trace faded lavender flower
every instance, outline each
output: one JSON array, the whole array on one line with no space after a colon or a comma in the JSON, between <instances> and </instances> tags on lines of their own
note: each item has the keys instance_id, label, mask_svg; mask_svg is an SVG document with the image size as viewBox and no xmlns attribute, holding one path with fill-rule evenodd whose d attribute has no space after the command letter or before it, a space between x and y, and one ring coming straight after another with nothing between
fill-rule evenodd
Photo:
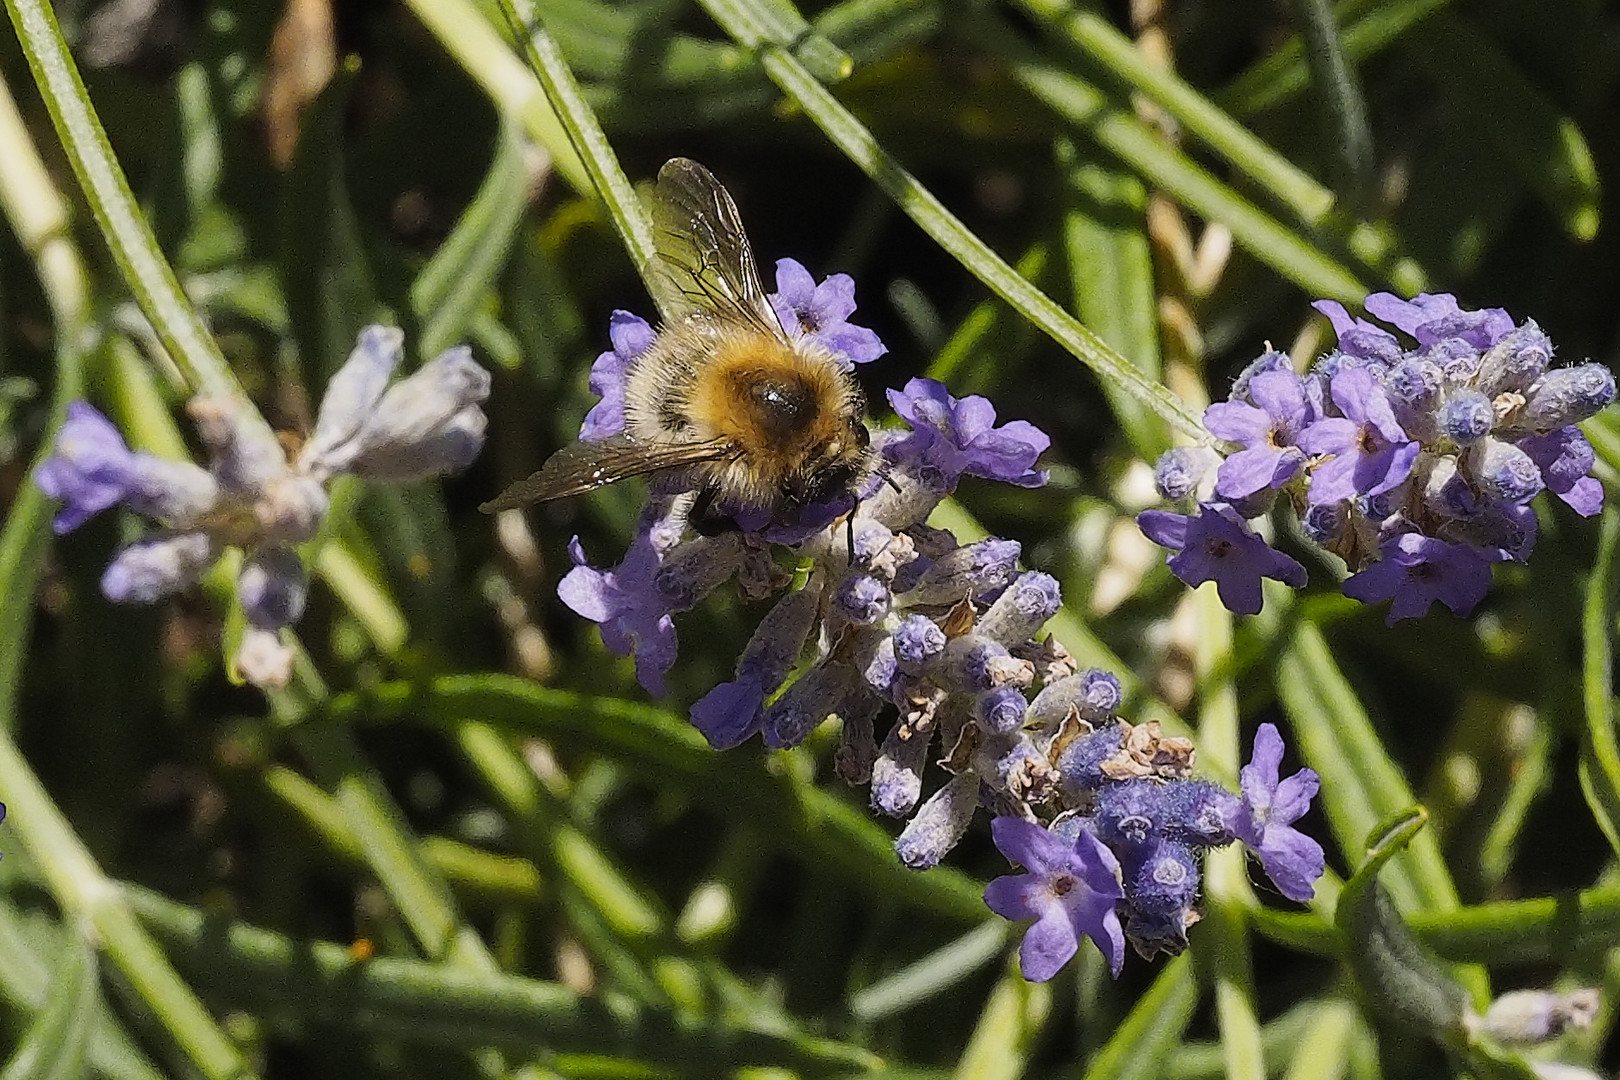
<instances>
[{"instance_id":1,"label":"faded lavender flower","mask_svg":"<svg viewBox=\"0 0 1620 1080\"><path fill-rule=\"evenodd\" d=\"M674 617L732 578L749 600L779 594L738 658L733 675L691 705L690 720L714 748L731 748L758 734L769 747L794 747L832 716L842 725L835 769L850 784L869 785L873 810L906 820L894 847L905 866L933 867L961 840L981 805L993 811L996 844L1027 871L992 882L986 903L1009 919L1034 918L1022 950L1026 977L1049 979L1090 936L1118 971L1126 939L1144 954L1179 950L1196 915L1201 850L1245 836L1295 896L1302 866L1277 859L1292 838L1295 787L1258 784L1241 797L1190 777L1191 745L1113 719L1122 697L1118 680L1102 671L1080 671L1059 641L1036 637L1061 604L1057 580L1019 565L1021 545L996 537L965 544L925 520L964 475L1035 487L1047 477L1034 466L1050 440L1027 421L998 422L994 408L982 397L955 398L940 383L918 378L888 396L909 430L885 430L872 436L885 472L846 515L840 507L808 507L798 526L739 517L740 529L707 537L686 526L694 494L655 490L623 561L609 570L590 567L576 542L559 594L570 608L599 624L609 649L634 656L640 684L657 696L678 652ZM1224 589L1257 596L1261 572L1293 581L1304 571L1254 537L1215 550L1243 521L1212 513L1219 524L1164 521L1165 530L1180 529L1188 560L1204 560ZM593 372L622 379L635 359L618 337ZM817 304L806 278L784 272L777 303ZM787 545L803 571L795 589L770 553L773 545ZM604 404L617 391L603 383Z\"/></svg>"},{"instance_id":2,"label":"faded lavender flower","mask_svg":"<svg viewBox=\"0 0 1620 1080\"><path fill-rule=\"evenodd\" d=\"M1272 576L1299 588L1304 576L1298 562L1269 550L1244 522L1269 512L1280 493L1296 505L1306 536L1349 564L1345 594L1368 603L1390 600L1389 622L1426 613L1437 600L1460 617L1470 614L1488 591L1493 563L1528 559L1537 535L1532 499L1546 488L1584 517L1602 509L1603 488L1593 476L1594 450L1576 425L1611 404L1616 394L1614 375L1596 362L1550 369L1553 345L1532 320L1518 324L1503 310L1464 311L1449 294L1422 294L1410 302L1382 292L1367 297L1366 310L1411 337L1413 348L1373 321L1353 317L1336 301L1317 302L1338 333L1338 346L1301 377L1281 353L1267 352L1238 376L1229 398L1205 410L1209 433L1239 447L1221 459L1212 490L1192 516L1146 511L1138 519L1148 537L1171 549L1170 569L1189 585L1215 580L1225 606L1241 614L1259 611L1259 577ZM1161 495L1177 502L1194 496L1209 462L1203 452L1183 448L1166 453L1154 471Z\"/></svg>"},{"instance_id":3,"label":"faded lavender flower","mask_svg":"<svg viewBox=\"0 0 1620 1080\"><path fill-rule=\"evenodd\" d=\"M315 537L328 511L327 484L340 473L396 484L459 470L471 462L483 444L489 376L464 347L448 350L402 380L392 380L402 356L403 332L372 325L361 332L354 351L328 384L311 437L293 460L253 407L233 399L197 397L187 407L211 456L211 468L131 451L115 426L86 402L71 402L53 454L34 474L39 488L64 504L54 521L58 533L70 531L105 509L121 504L154 521L160 528L119 550L102 575L102 592L114 602L151 603L191 586L233 545L245 551L236 591L248 624L234 661L243 678L259 686L282 686L290 676L293 654L279 632L302 616L308 581L295 547Z\"/></svg>"}]
</instances>

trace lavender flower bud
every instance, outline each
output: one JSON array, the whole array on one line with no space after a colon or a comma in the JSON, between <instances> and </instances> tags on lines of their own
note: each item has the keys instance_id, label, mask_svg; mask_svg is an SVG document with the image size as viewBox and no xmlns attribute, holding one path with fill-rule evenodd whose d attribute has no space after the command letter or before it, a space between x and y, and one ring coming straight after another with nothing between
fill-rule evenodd
<instances>
[{"instance_id":1,"label":"lavender flower bud","mask_svg":"<svg viewBox=\"0 0 1620 1080\"><path fill-rule=\"evenodd\" d=\"M858 687L860 676L849 665L828 660L815 666L765 709L763 728L767 745L773 748L798 746L822 721L840 710L844 702Z\"/></svg>"},{"instance_id":2,"label":"lavender flower bud","mask_svg":"<svg viewBox=\"0 0 1620 1080\"><path fill-rule=\"evenodd\" d=\"M1477 388L1491 398L1505 392L1522 392L1541 376L1550 362L1553 350L1550 340L1533 320L1526 320L1524 324L1512 331L1491 347L1481 360L1475 382Z\"/></svg>"},{"instance_id":3,"label":"lavender flower bud","mask_svg":"<svg viewBox=\"0 0 1620 1080\"><path fill-rule=\"evenodd\" d=\"M130 486L125 495L126 506L175 527L190 527L217 505L220 487L211 473L192 462L173 461L139 453L133 456L130 465Z\"/></svg>"},{"instance_id":4,"label":"lavender flower bud","mask_svg":"<svg viewBox=\"0 0 1620 1080\"><path fill-rule=\"evenodd\" d=\"M968 596L984 596L1005 587L1014 574L1022 546L1015 541L990 538L947 553L935 560L906 598L908 603L916 605L952 604Z\"/></svg>"},{"instance_id":5,"label":"lavender flower bud","mask_svg":"<svg viewBox=\"0 0 1620 1080\"><path fill-rule=\"evenodd\" d=\"M1311 504L1307 509L1301 521L1302 528L1306 536L1320 546L1331 547L1344 537L1350 523L1350 513L1346 502Z\"/></svg>"},{"instance_id":6,"label":"lavender flower bud","mask_svg":"<svg viewBox=\"0 0 1620 1080\"><path fill-rule=\"evenodd\" d=\"M1230 400L1247 400L1250 383L1255 376L1266 372L1278 370L1293 370L1292 360L1286 353L1273 349L1265 352L1246 366L1235 378L1229 396Z\"/></svg>"},{"instance_id":7,"label":"lavender flower bud","mask_svg":"<svg viewBox=\"0 0 1620 1080\"><path fill-rule=\"evenodd\" d=\"M1425 507L1441 517L1461 519L1471 518L1480 512L1482 505L1479 497L1459 470L1457 459L1454 455L1443 455L1436 459L1424 484L1423 501Z\"/></svg>"},{"instance_id":8,"label":"lavender flower bud","mask_svg":"<svg viewBox=\"0 0 1620 1080\"><path fill-rule=\"evenodd\" d=\"M1030 721L1041 726L1056 726L1073 710L1079 718L1093 725L1103 724L1110 719L1122 700L1122 690L1117 677L1100 669L1089 669L1053 683L1042 689L1030 707Z\"/></svg>"},{"instance_id":9,"label":"lavender flower bud","mask_svg":"<svg viewBox=\"0 0 1620 1080\"><path fill-rule=\"evenodd\" d=\"M1174 842L1160 841L1124 868L1126 933L1138 951L1150 956L1160 951L1174 954L1183 951L1188 943L1186 931L1192 920L1192 908L1200 883L1200 875L1192 853Z\"/></svg>"},{"instance_id":10,"label":"lavender flower bud","mask_svg":"<svg viewBox=\"0 0 1620 1080\"><path fill-rule=\"evenodd\" d=\"M1052 576L1036 571L1021 573L977 622L974 632L1010 645L1020 643L1030 638L1058 611L1061 601L1058 583Z\"/></svg>"},{"instance_id":11,"label":"lavender flower bud","mask_svg":"<svg viewBox=\"0 0 1620 1080\"><path fill-rule=\"evenodd\" d=\"M740 534L733 533L719 538L700 537L677 545L668 551L654 576L655 589L667 600L671 611L686 611L736 573L742 560L742 552L738 538Z\"/></svg>"},{"instance_id":12,"label":"lavender flower bud","mask_svg":"<svg viewBox=\"0 0 1620 1080\"><path fill-rule=\"evenodd\" d=\"M1469 445L1488 435L1495 422L1495 413L1491 399L1485 394L1472 388L1463 388L1449 396L1439 410L1438 422L1441 433L1459 445Z\"/></svg>"},{"instance_id":13,"label":"lavender flower bud","mask_svg":"<svg viewBox=\"0 0 1620 1080\"><path fill-rule=\"evenodd\" d=\"M1498 503L1517 504L1524 503L1540 492L1545 485L1540 469L1530 457L1516 445L1494 439L1487 439L1477 447L1467 460L1478 485L1488 498Z\"/></svg>"},{"instance_id":14,"label":"lavender flower bud","mask_svg":"<svg viewBox=\"0 0 1620 1080\"><path fill-rule=\"evenodd\" d=\"M244 631L235 659L236 668L241 677L250 684L266 689L283 687L290 681L295 655L293 649L282 641L279 630L254 626L250 624Z\"/></svg>"},{"instance_id":15,"label":"lavender flower bud","mask_svg":"<svg viewBox=\"0 0 1620 1080\"><path fill-rule=\"evenodd\" d=\"M470 463L482 447L487 420L480 407L490 392L491 375L474 361L469 348L462 346L445 351L387 390L356 439L357 450L349 469L368 479L402 482L458 471Z\"/></svg>"},{"instance_id":16,"label":"lavender flower bud","mask_svg":"<svg viewBox=\"0 0 1620 1080\"><path fill-rule=\"evenodd\" d=\"M893 637L895 658L903 668L915 672L943 652L947 643L946 634L932 619L922 615L911 615L896 630Z\"/></svg>"},{"instance_id":17,"label":"lavender flower bud","mask_svg":"<svg viewBox=\"0 0 1620 1080\"><path fill-rule=\"evenodd\" d=\"M991 734L1004 734L1018 729L1024 724L1028 703L1021 691L1011 687L1002 687L977 696L974 705L974 716L980 727Z\"/></svg>"},{"instance_id":18,"label":"lavender flower bud","mask_svg":"<svg viewBox=\"0 0 1620 1080\"><path fill-rule=\"evenodd\" d=\"M934 867L962 838L978 805L979 779L972 771L953 778L932 795L917 812L895 842L895 850L902 863L915 871Z\"/></svg>"},{"instance_id":19,"label":"lavender flower bud","mask_svg":"<svg viewBox=\"0 0 1620 1080\"><path fill-rule=\"evenodd\" d=\"M370 325L360 331L355 347L345 362L328 383L313 433L300 454L299 463L302 470L321 479L348 469L359 450L358 435L372 418L392 376L403 356L404 332L398 328Z\"/></svg>"},{"instance_id":20,"label":"lavender flower bud","mask_svg":"<svg viewBox=\"0 0 1620 1080\"><path fill-rule=\"evenodd\" d=\"M1073 740L1063 751L1057 763L1063 790L1072 796L1096 791L1105 781L1101 766L1121 749L1123 742L1123 731L1119 724L1110 724Z\"/></svg>"},{"instance_id":21,"label":"lavender flower bud","mask_svg":"<svg viewBox=\"0 0 1620 1080\"><path fill-rule=\"evenodd\" d=\"M121 550L107 567L101 579L101 590L108 599L117 603L151 603L194 584L217 558L219 552L210 534L200 531L186 531L156 536L137 541Z\"/></svg>"},{"instance_id":22,"label":"lavender flower bud","mask_svg":"<svg viewBox=\"0 0 1620 1080\"><path fill-rule=\"evenodd\" d=\"M330 501L325 487L313 478L285 471L266 481L260 488L253 509L263 540L296 544L314 538L329 508Z\"/></svg>"},{"instance_id":23,"label":"lavender flower bud","mask_svg":"<svg viewBox=\"0 0 1620 1080\"><path fill-rule=\"evenodd\" d=\"M289 472L285 451L256 409L231 399L199 396L188 401L187 409L213 459L213 471L221 486L232 492L255 494L271 481Z\"/></svg>"},{"instance_id":24,"label":"lavender flower bud","mask_svg":"<svg viewBox=\"0 0 1620 1080\"><path fill-rule=\"evenodd\" d=\"M896 725L885 738L880 753L872 767L871 804L877 812L896 817L906 815L917 804L921 790L921 778L932 736L932 731L915 733L906 739L900 725Z\"/></svg>"},{"instance_id":25,"label":"lavender flower bud","mask_svg":"<svg viewBox=\"0 0 1620 1080\"><path fill-rule=\"evenodd\" d=\"M1427 357L1408 356L1392 367L1384 379L1385 391L1398 422L1410 437L1421 439L1431 437L1435 432L1434 409L1446 378L1439 364Z\"/></svg>"},{"instance_id":26,"label":"lavender flower bud","mask_svg":"<svg viewBox=\"0 0 1620 1080\"><path fill-rule=\"evenodd\" d=\"M1436 342L1427 352L1427 358L1439 367L1447 382L1458 385L1474 381L1480 369L1482 357L1478 349L1469 341L1456 337L1449 337Z\"/></svg>"},{"instance_id":27,"label":"lavender flower bud","mask_svg":"<svg viewBox=\"0 0 1620 1080\"><path fill-rule=\"evenodd\" d=\"M250 624L267 629L277 629L291 624L301 618L307 597L307 580L303 566L296 553L286 546L272 545L255 550L244 562L236 584L238 598Z\"/></svg>"},{"instance_id":28,"label":"lavender flower bud","mask_svg":"<svg viewBox=\"0 0 1620 1080\"><path fill-rule=\"evenodd\" d=\"M1584 1030L1596 1019L1601 1000L1597 990L1586 988L1564 993L1542 990L1523 990L1506 993L1496 999L1482 1018L1476 1018L1472 1026L1500 1042L1523 1045L1546 1042L1559 1037L1569 1030Z\"/></svg>"},{"instance_id":29,"label":"lavender flower bud","mask_svg":"<svg viewBox=\"0 0 1620 1080\"><path fill-rule=\"evenodd\" d=\"M833 599L841 612L853 623L860 625L871 625L888 613L891 598L888 588L878 579L868 574L857 573L848 576L840 584Z\"/></svg>"},{"instance_id":30,"label":"lavender flower bud","mask_svg":"<svg viewBox=\"0 0 1620 1080\"><path fill-rule=\"evenodd\" d=\"M886 635L877 640L863 669L863 677L869 686L880 694L887 695L901 669L896 657L896 641L894 637Z\"/></svg>"},{"instance_id":31,"label":"lavender flower bud","mask_svg":"<svg viewBox=\"0 0 1620 1080\"><path fill-rule=\"evenodd\" d=\"M1011 656L1005 646L994 640L974 633L952 640L946 647L944 657L947 673L965 690L980 692L1004 686L1027 687L1033 682L1033 664Z\"/></svg>"},{"instance_id":32,"label":"lavender flower bud","mask_svg":"<svg viewBox=\"0 0 1620 1080\"><path fill-rule=\"evenodd\" d=\"M1023 731L987 738L972 758L973 769L982 777L989 788L1009 795L1015 802L1036 803L1046 800L1058 777L1045 755Z\"/></svg>"},{"instance_id":33,"label":"lavender flower bud","mask_svg":"<svg viewBox=\"0 0 1620 1080\"><path fill-rule=\"evenodd\" d=\"M1535 432L1542 432L1577 423L1594 415L1613 402L1617 393L1614 374L1601 364L1586 363L1549 371L1529 393L1523 416L1523 424Z\"/></svg>"},{"instance_id":34,"label":"lavender flower bud","mask_svg":"<svg viewBox=\"0 0 1620 1080\"><path fill-rule=\"evenodd\" d=\"M1176 501L1191 495L1212 466L1219 458L1205 447L1176 447L1163 452L1155 463L1153 476L1156 489L1165 500Z\"/></svg>"}]
</instances>

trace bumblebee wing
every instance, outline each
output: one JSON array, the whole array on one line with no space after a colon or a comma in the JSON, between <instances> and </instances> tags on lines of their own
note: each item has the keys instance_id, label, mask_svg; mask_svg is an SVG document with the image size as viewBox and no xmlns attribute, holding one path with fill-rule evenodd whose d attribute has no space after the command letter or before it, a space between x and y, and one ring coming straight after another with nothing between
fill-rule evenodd
<instances>
[{"instance_id":1,"label":"bumblebee wing","mask_svg":"<svg viewBox=\"0 0 1620 1080\"><path fill-rule=\"evenodd\" d=\"M578 495L630 477L724 459L736 451L726 442L677 443L652 446L635 442L621 435L602 442L576 442L556 452L531 476L513 484L495 498L480 505L480 511L491 513L539 502Z\"/></svg>"},{"instance_id":2,"label":"bumblebee wing","mask_svg":"<svg viewBox=\"0 0 1620 1080\"><path fill-rule=\"evenodd\" d=\"M760 281L752 253L735 204L723 186L705 167L689 159L673 158L661 168L651 199L656 255L648 272L649 286L664 318L672 323L697 315L714 315L728 319L741 319L753 328L779 338L786 337Z\"/></svg>"}]
</instances>

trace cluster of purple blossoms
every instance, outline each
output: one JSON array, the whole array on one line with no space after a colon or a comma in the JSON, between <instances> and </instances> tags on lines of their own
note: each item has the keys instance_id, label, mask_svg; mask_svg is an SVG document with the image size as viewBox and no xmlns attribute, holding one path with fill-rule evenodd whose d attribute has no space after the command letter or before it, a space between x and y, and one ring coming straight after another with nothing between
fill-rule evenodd
<instances>
[{"instance_id":1,"label":"cluster of purple blossoms","mask_svg":"<svg viewBox=\"0 0 1620 1080\"><path fill-rule=\"evenodd\" d=\"M914 379L888 399L908 427L874 434L885 477L871 482L846 522L824 507L808 507L798 527L772 524L705 537L686 527L693 493L655 490L623 562L607 570L590 567L576 537L569 546L575 565L558 587L567 606L598 624L609 649L635 657L638 680L655 697L678 653L674 617L730 579L752 600L782 593L743 649L733 677L693 704L689 718L714 748L730 748L759 733L769 747L795 747L830 716L842 722L835 768L848 783L868 786L875 811L909 819L895 844L900 861L918 870L933 866L961 839L981 804L995 814L994 834L1003 852L1030 872L993 882L986 902L1006 918L1036 918L1025 944L1025 974L1048 979L1090 934L1118 969L1127 935L1144 954L1181 948L1195 913L1200 849L1241 839L1256 851L1284 894L1305 900L1324 865L1321 848L1291 828L1316 790L1314 773L1277 783L1282 744L1273 728L1264 728L1240 798L1190 776L1192 745L1114 719L1121 687L1111 674L1079 670L1059 641L1035 637L1060 606L1058 583L1045 573L1019 569L1020 544L995 537L967 544L924 522L965 474L1034 488L1047 480L1034 466L1050 440L1029 422L998 423L993 406L982 397L955 398L933 380ZM815 287L797 263L781 261L773 303L789 332L815 333L854 364L883 353L875 334L846 322L854 307L851 282L840 274ZM654 338L646 323L621 311L612 318L612 344L592 369L592 388L601 395L581 438L604 438L623 427L623 379ZM794 589L771 547L790 544L803 573ZM924 798L925 777L935 762L945 781Z\"/></svg>"},{"instance_id":2,"label":"cluster of purple blossoms","mask_svg":"<svg viewBox=\"0 0 1620 1080\"><path fill-rule=\"evenodd\" d=\"M1215 580L1223 603L1236 613L1260 611L1262 577L1301 587L1306 573L1298 562L1270 548L1248 525L1286 495L1297 508L1305 536L1343 559L1352 572L1343 592L1366 603L1392 600L1389 622L1425 614L1437 599L1459 617L1469 614L1489 590L1492 563L1527 560L1537 536L1534 496L1548 489L1584 517L1600 511L1604 492L1593 476L1594 450L1576 425L1611 404L1617 391L1613 373L1597 362L1551 369L1552 343L1532 320L1517 325L1503 309L1461 310L1452 296L1422 294L1410 302L1385 293L1369 295L1365 309L1415 340L1409 348L1391 332L1326 300L1314 305L1334 324L1339 345L1301 377L1284 354L1268 351L1238 376L1229 398L1206 409L1205 428L1238 449L1222 456L1200 448L1173 449L1161 458L1154 472L1161 494L1174 501L1199 495L1196 514L1144 511L1137 520L1147 537L1171 550L1170 569L1189 586ZM1218 462L1211 487L1206 474Z\"/></svg>"},{"instance_id":3,"label":"cluster of purple blossoms","mask_svg":"<svg viewBox=\"0 0 1620 1080\"><path fill-rule=\"evenodd\" d=\"M211 468L131 450L116 427L85 401L70 403L53 455L38 468L34 480L45 493L65 504L53 522L59 535L75 529L97 513L120 504L156 522L161 528L120 549L102 575L101 590L113 602L151 603L193 585L232 545L246 552L235 586L247 623L234 663L244 679L259 686L283 686L289 678L294 654L279 632L302 616L308 583L296 546L316 537L329 507L328 484L341 473L384 482L404 483L465 468L482 448L486 421L481 405L490 391L490 377L463 346L446 351L403 380L391 381L403 355L403 331L376 325L361 330L356 347L328 385L312 436L291 460L281 441L252 406L233 399L199 396L186 406L211 456Z\"/></svg>"}]
</instances>

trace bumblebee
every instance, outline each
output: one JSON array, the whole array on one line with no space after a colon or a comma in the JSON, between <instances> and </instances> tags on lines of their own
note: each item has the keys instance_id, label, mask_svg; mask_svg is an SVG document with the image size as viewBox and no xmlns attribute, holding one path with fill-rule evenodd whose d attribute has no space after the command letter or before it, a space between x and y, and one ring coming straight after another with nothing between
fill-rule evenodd
<instances>
[{"instance_id":1,"label":"bumblebee","mask_svg":"<svg viewBox=\"0 0 1620 1080\"><path fill-rule=\"evenodd\" d=\"M635 475L669 475L679 488L698 492L689 520L704 531L718 531L730 524L727 515L749 509L767 511L779 524L796 521L799 509L848 490L874 472L862 394L845 361L809 336L789 336L768 299L733 199L709 171L695 161L676 157L662 166L653 192L654 258L647 281L663 322L650 348L634 361L627 375L624 433L600 442L578 441L558 451L537 471L479 508L491 512L582 494Z\"/></svg>"}]
</instances>

